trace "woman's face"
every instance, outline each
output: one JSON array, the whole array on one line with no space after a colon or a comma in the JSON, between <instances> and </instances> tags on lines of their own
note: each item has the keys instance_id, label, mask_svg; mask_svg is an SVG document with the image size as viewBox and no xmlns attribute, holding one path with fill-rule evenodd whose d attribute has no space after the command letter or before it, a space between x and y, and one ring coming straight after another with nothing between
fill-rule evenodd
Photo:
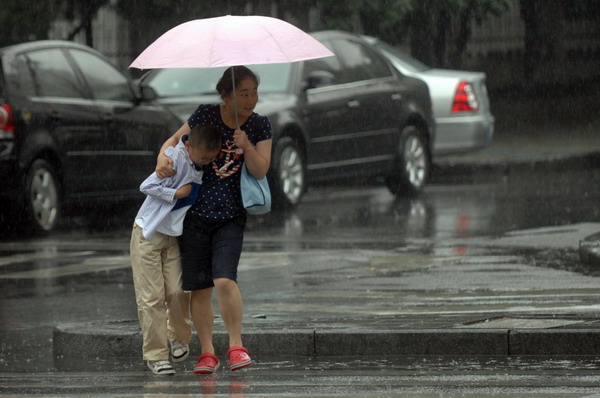
<instances>
[{"instance_id":1,"label":"woman's face","mask_svg":"<svg viewBox=\"0 0 600 398\"><path fill-rule=\"evenodd\" d=\"M258 101L257 83L251 78L246 78L236 85L236 91L237 111L239 116L249 117L252 113ZM226 99L229 106L233 108L233 99L230 95Z\"/></svg>"}]
</instances>

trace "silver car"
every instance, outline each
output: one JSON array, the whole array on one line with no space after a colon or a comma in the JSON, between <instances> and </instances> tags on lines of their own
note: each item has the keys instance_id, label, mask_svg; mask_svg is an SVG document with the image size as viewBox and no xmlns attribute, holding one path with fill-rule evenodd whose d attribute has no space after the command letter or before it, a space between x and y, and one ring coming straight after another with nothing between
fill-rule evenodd
<instances>
[{"instance_id":1,"label":"silver car","mask_svg":"<svg viewBox=\"0 0 600 398\"><path fill-rule=\"evenodd\" d=\"M485 83L486 75L481 72L476 72L440 69L434 69L409 56L390 44L369 36L362 36L365 40L379 49L402 74L418 78L424 81L428 86L432 102L436 134L432 149L433 155L440 155L466 152L484 147L492 141L494 130L494 118L491 113L488 95Z\"/></svg>"}]
</instances>

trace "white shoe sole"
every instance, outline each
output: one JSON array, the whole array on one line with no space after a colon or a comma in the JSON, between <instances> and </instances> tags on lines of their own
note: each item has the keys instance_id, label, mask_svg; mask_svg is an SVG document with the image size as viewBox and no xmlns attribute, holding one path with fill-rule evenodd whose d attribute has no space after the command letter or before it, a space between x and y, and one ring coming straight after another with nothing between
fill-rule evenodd
<instances>
[{"instance_id":1,"label":"white shoe sole","mask_svg":"<svg viewBox=\"0 0 600 398\"><path fill-rule=\"evenodd\" d=\"M171 351L171 357L172 361L176 363L181 362L185 360L189 357L190 352L189 347L185 354L179 357L175 357Z\"/></svg>"},{"instance_id":2,"label":"white shoe sole","mask_svg":"<svg viewBox=\"0 0 600 398\"><path fill-rule=\"evenodd\" d=\"M150 370L156 375L174 375L176 370L169 365L168 366L164 365L159 367L151 365L150 361L147 361L147 365Z\"/></svg>"}]
</instances>

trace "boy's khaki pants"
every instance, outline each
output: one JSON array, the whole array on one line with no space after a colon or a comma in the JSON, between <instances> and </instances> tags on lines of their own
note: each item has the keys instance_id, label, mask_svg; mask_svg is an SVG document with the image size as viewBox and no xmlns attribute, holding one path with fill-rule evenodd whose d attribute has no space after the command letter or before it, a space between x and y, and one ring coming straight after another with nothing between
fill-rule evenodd
<instances>
[{"instance_id":1,"label":"boy's khaki pants","mask_svg":"<svg viewBox=\"0 0 600 398\"><path fill-rule=\"evenodd\" d=\"M141 228L134 223L130 245L130 253L138 315L143 337L143 360L155 361L169 359L168 337L186 343L190 343L192 334L189 304L191 294L182 292L181 283L181 263L178 238L156 232L150 242L144 237Z\"/></svg>"}]
</instances>

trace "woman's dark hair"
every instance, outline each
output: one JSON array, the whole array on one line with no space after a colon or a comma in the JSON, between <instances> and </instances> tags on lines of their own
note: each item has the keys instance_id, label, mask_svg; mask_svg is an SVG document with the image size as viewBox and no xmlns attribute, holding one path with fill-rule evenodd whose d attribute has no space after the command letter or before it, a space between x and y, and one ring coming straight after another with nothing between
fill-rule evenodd
<instances>
[{"instance_id":1,"label":"woman's dark hair","mask_svg":"<svg viewBox=\"0 0 600 398\"><path fill-rule=\"evenodd\" d=\"M250 78L254 80L257 86L259 85L259 79L257 75L252 71L248 68L244 66L233 66L226 69L217 84L216 89L222 99L227 95L231 94L233 90L233 84L231 74L233 69L236 88L244 79Z\"/></svg>"}]
</instances>

